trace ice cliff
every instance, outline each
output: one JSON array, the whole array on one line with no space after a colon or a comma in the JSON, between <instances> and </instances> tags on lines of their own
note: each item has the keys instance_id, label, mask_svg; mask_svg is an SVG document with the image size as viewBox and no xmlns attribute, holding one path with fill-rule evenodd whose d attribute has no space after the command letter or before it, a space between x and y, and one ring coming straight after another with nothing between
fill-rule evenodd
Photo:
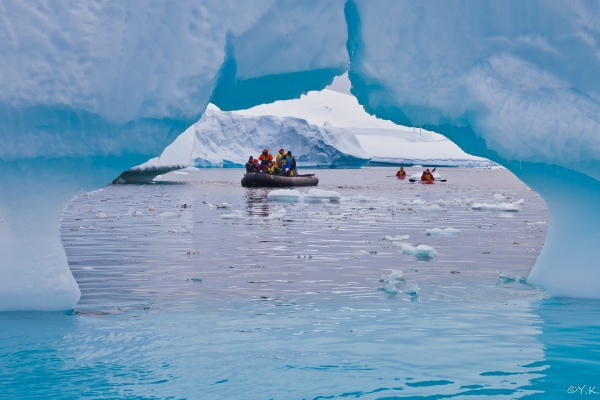
<instances>
[{"instance_id":1,"label":"ice cliff","mask_svg":"<svg viewBox=\"0 0 600 400\"><path fill-rule=\"evenodd\" d=\"M600 272L593 250L600 238L596 227L600 214L594 206L600 199L600 142L596 140L600 125L600 56L600 3L591 1L521 0L463 2L458 0L416 2L407 0L302 2L284 1L130 1L108 2L86 0L78 1L0 2L0 168L3 178L0 193L0 310L73 308L80 292L69 270L58 232L61 209L78 190L100 187L127 169L159 154L178 135L199 119L210 100L224 111L243 109L325 87L337 75L348 69L353 92L368 112L403 125L418 126L444 134L469 153L502 163L543 196L551 212L551 224L544 248L529 279L554 294L599 298Z\"/></svg>"},{"instance_id":2,"label":"ice cliff","mask_svg":"<svg viewBox=\"0 0 600 400\"><path fill-rule=\"evenodd\" d=\"M182 134L159 157L147 163L148 167L155 165L175 165L184 163L196 167L243 167L249 156L258 157L263 148L267 148L275 155L279 148L292 151L300 167L331 167L358 168L367 163L369 159L351 130L333 127L310 125L306 120L287 116L281 117L269 115L259 116L246 116L232 112L223 112L213 105L209 105L201 119Z\"/></svg>"}]
</instances>

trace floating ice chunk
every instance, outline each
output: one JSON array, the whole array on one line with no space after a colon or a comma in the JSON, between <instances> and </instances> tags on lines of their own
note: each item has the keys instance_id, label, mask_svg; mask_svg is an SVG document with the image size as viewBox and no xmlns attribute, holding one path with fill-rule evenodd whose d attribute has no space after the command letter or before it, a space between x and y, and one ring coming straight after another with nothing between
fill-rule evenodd
<instances>
[{"instance_id":1,"label":"floating ice chunk","mask_svg":"<svg viewBox=\"0 0 600 400\"><path fill-rule=\"evenodd\" d=\"M221 217L223 219L243 219L243 215L241 211L237 210L235 210L230 214L222 214Z\"/></svg>"},{"instance_id":2,"label":"floating ice chunk","mask_svg":"<svg viewBox=\"0 0 600 400\"><path fill-rule=\"evenodd\" d=\"M498 201L499 202L504 202L506 199L504 195L499 193L494 193L493 196L494 200Z\"/></svg>"},{"instance_id":3,"label":"floating ice chunk","mask_svg":"<svg viewBox=\"0 0 600 400\"><path fill-rule=\"evenodd\" d=\"M417 205L422 206L420 205L424 205L427 203L424 200L420 199L415 199L413 200L408 202L409 205Z\"/></svg>"},{"instance_id":4,"label":"floating ice chunk","mask_svg":"<svg viewBox=\"0 0 600 400\"><path fill-rule=\"evenodd\" d=\"M159 217L164 218L176 218L180 216L180 214L173 212L163 212L159 214Z\"/></svg>"},{"instance_id":5,"label":"floating ice chunk","mask_svg":"<svg viewBox=\"0 0 600 400\"><path fill-rule=\"evenodd\" d=\"M447 207L449 204L449 202L445 200L441 199L439 199L434 202L434 203L441 207Z\"/></svg>"},{"instance_id":6,"label":"floating ice chunk","mask_svg":"<svg viewBox=\"0 0 600 400\"><path fill-rule=\"evenodd\" d=\"M92 267L86 266L81 269L85 270L94 270L94 268Z\"/></svg>"},{"instance_id":7,"label":"floating ice chunk","mask_svg":"<svg viewBox=\"0 0 600 400\"><path fill-rule=\"evenodd\" d=\"M525 202L521 199L511 203L498 203L494 204L484 203L473 203L471 206L473 210L488 211L518 212L520 210L520 206Z\"/></svg>"},{"instance_id":8,"label":"floating ice chunk","mask_svg":"<svg viewBox=\"0 0 600 400\"><path fill-rule=\"evenodd\" d=\"M388 277L389 280L405 281L405 277L402 271L403 270L392 270L392 271Z\"/></svg>"},{"instance_id":9,"label":"floating ice chunk","mask_svg":"<svg viewBox=\"0 0 600 400\"><path fill-rule=\"evenodd\" d=\"M497 269L496 271L497 271L499 278L505 281L512 281L519 280L520 278L514 274L506 273Z\"/></svg>"},{"instance_id":10,"label":"floating ice chunk","mask_svg":"<svg viewBox=\"0 0 600 400\"><path fill-rule=\"evenodd\" d=\"M154 212L156 210L155 206L149 206L148 209L149 212Z\"/></svg>"},{"instance_id":11,"label":"floating ice chunk","mask_svg":"<svg viewBox=\"0 0 600 400\"><path fill-rule=\"evenodd\" d=\"M417 296L420 290L420 289L416 283L411 287L411 288L404 291L402 292L404 293L413 296Z\"/></svg>"},{"instance_id":12,"label":"floating ice chunk","mask_svg":"<svg viewBox=\"0 0 600 400\"><path fill-rule=\"evenodd\" d=\"M432 247L427 245L421 245L423 244L416 246L415 250L415 254L417 257L432 258L436 256L437 255L437 251Z\"/></svg>"},{"instance_id":13,"label":"floating ice chunk","mask_svg":"<svg viewBox=\"0 0 600 400\"><path fill-rule=\"evenodd\" d=\"M95 226L89 225L91 226L86 227L80 226L79 229L84 230L96 230L100 229Z\"/></svg>"},{"instance_id":14,"label":"floating ice chunk","mask_svg":"<svg viewBox=\"0 0 600 400\"><path fill-rule=\"evenodd\" d=\"M190 173L186 172L180 171L177 171L173 172L174 174L181 175L187 175Z\"/></svg>"},{"instance_id":15,"label":"floating ice chunk","mask_svg":"<svg viewBox=\"0 0 600 400\"><path fill-rule=\"evenodd\" d=\"M128 211L127 215L132 216L143 216L143 211L141 210L136 210L133 208L129 208Z\"/></svg>"},{"instance_id":16,"label":"floating ice chunk","mask_svg":"<svg viewBox=\"0 0 600 400\"><path fill-rule=\"evenodd\" d=\"M420 211L439 212L443 212L447 211L447 209L440 206L441 205L435 204L428 204L430 205L425 205L417 207L415 208Z\"/></svg>"},{"instance_id":17,"label":"floating ice chunk","mask_svg":"<svg viewBox=\"0 0 600 400\"><path fill-rule=\"evenodd\" d=\"M394 282L390 282L386 284L386 285L379 288L380 291L383 291L391 295L394 295L398 293L400 291L399 290Z\"/></svg>"},{"instance_id":18,"label":"floating ice chunk","mask_svg":"<svg viewBox=\"0 0 600 400\"><path fill-rule=\"evenodd\" d=\"M302 201L302 196L300 192L296 189L278 189L272 191L268 193L267 197L272 200L279 201L298 202Z\"/></svg>"},{"instance_id":19,"label":"floating ice chunk","mask_svg":"<svg viewBox=\"0 0 600 400\"><path fill-rule=\"evenodd\" d=\"M361 195L358 195L357 198L358 201L361 202L367 202L368 200L365 196Z\"/></svg>"},{"instance_id":20,"label":"floating ice chunk","mask_svg":"<svg viewBox=\"0 0 600 400\"><path fill-rule=\"evenodd\" d=\"M199 277L195 277L191 278L188 278L187 281L196 282L202 282L203 280L203 278Z\"/></svg>"},{"instance_id":21,"label":"floating ice chunk","mask_svg":"<svg viewBox=\"0 0 600 400\"><path fill-rule=\"evenodd\" d=\"M231 205L225 202L224 203L218 204L212 204L210 203L208 204L209 208L214 209L219 209L230 208L231 206Z\"/></svg>"},{"instance_id":22,"label":"floating ice chunk","mask_svg":"<svg viewBox=\"0 0 600 400\"><path fill-rule=\"evenodd\" d=\"M273 213L269 214L266 218L271 220L274 219L279 219L283 218L286 214L286 210L284 208L280 208L276 210L275 209Z\"/></svg>"},{"instance_id":23,"label":"floating ice chunk","mask_svg":"<svg viewBox=\"0 0 600 400\"><path fill-rule=\"evenodd\" d=\"M535 222L526 222L526 224L528 227L543 226L547 225L547 221L537 221Z\"/></svg>"},{"instance_id":24,"label":"floating ice chunk","mask_svg":"<svg viewBox=\"0 0 600 400\"><path fill-rule=\"evenodd\" d=\"M426 235L429 236L455 236L460 234L461 232L460 230L450 227L443 229L437 228L427 229L426 231Z\"/></svg>"},{"instance_id":25,"label":"floating ice chunk","mask_svg":"<svg viewBox=\"0 0 600 400\"><path fill-rule=\"evenodd\" d=\"M393 237L391 236L387 236L383 239L385 240L392 241L398 241L398 242L409 239L410 237L410 235L397 235Z\"/></svg>"},{"instance_id":26,"label":"floating ice chunk","mask_svg":"<svg viewBox=\"0 0 600 400\"><path fill-rule=\"evenodd\" d=\"M102 212L98 212L97 214L96 212L96 217L101 218L108 218L108 215L106 213Z\"/></svg>"},{"instance_id":27,"label":"floating ice chunk","mask_svg":"<svg viewBox=\"0 0 600 400\"><path fill-rule=\"evenodd\" d=\"M185 228L187 227L182 225L180 228L172 228L172 229L168 231L168 233L179 234L185 234L190 233L192 232Z\"/></svg>"},{"instance_id":28,"label":"floating ice chunk","mask_svg":"<svg viewBox=\"0 0 600 400\"><path fill-rule=\"evenodd\" d=\"M422 245L422 244L415 246L409 243L401 242L394 242L394 247L400 247L404 254L413 255L420 259L427 260L432 258L437 255L437 251L433 247L426 245Z\"/></svg>"},{"instance_id":29,"label":"floating ice chunk","mask_svg":"<svg viewBox=\"0 0 600 400\"><path fill-rule=\"evenodd\" d=\"M341 195L338 192L319 189L313 189L315 188L309 190L307 194L303 194L304 199L308 201L320 201L325 200L334 201L338 201L341 199Z\"/></svg>"}]
</instances>

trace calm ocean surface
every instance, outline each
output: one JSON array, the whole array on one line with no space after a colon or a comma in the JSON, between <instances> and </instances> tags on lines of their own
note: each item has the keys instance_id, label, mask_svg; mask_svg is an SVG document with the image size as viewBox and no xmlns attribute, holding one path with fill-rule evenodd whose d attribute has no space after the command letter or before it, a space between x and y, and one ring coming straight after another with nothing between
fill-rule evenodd
<instances>
[{"instance_id":1,"label":"calm ocean surface","mask_svg":"<svg viewBox=\"0 0 600 400\"><path fill-rule=\"evenodd\" d=\"M527 277L543 245L549 220L544 202L506 170L437 169L448 182L424 185L395 180L392 168L366 168L359 170L313 170L320 177L319 189L335 191L343 197L339 202L280 202L266 198L271 189L248 189L240 187L241 169L214 169L169 173L159 183L147 185L114 185L78 196L64 211L61 234L71 268L83 295L73 313L0 313L0 399L327 399L350 398L379 399L521 399L600 398L600 302L551 298L522 279L501 280L496 270L519 277ZM404 242L432 246L438 254L428 260L404 253L398 244L388 238L410 235ZM473 203L512 202L523 198L519 212L473 210ZM406 280L398 283L396 294L380 281L394 270L403 270ZM457 236L426 236L426 229L451 227L462 231ZM420 288L417 296L405 293L416 284Z\"/></svg>"}]
</instances>

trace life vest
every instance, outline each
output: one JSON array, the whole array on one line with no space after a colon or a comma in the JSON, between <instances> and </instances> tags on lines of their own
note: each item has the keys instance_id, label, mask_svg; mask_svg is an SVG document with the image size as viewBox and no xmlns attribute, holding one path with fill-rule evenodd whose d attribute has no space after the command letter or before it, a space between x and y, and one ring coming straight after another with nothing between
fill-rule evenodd
<instances>
[{"instance_id":1,"label":"life vest","mask_svg":"<svg viewBox=\"0 0 600 400\"><path fill-rule=\"evenodd\" d=\"M272 165L271 167L267 166L266 168L266 172L270 174L272 174L276 171L275 170L276 167Z\"/></svg>"}]
</instances>

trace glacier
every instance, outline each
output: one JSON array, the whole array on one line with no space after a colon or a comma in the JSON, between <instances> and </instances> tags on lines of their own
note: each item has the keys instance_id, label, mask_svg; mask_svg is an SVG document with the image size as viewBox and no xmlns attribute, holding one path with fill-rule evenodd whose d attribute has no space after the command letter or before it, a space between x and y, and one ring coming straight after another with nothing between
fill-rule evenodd
<instances>
[{"instance_id":1,"label":"glacier","mask_svg":"<svg viewBox=\"0 0 600 400\"><path fill-rule=\"evenodd\" d=\"M0 194L0 310L56 310L73 308L80 292L69 270L58 232L61 210L78 191L102 187L125 170L160 154L176 137L199 120L210 101L224 111L244 109L324 88L334 77L348 71L353 93L369 113L405 126L416 126L445 135L466 152L504 165L546 200L551 216L546 243L528 279L554 295L599 298L600 272L593 249L599 237L595 228L600 212L592 206L600 197L600 142L596 140L600 125L600 82L597 78L600 61L600 4L592 1L519 0L466 2L455 0L416 2L407 0L302 2L284 1L157 1L128 0L117 2L83 0L75 3L63 1L1 2L0 7L0 166L3 176Z\"/></svg>"}]
</instances>

